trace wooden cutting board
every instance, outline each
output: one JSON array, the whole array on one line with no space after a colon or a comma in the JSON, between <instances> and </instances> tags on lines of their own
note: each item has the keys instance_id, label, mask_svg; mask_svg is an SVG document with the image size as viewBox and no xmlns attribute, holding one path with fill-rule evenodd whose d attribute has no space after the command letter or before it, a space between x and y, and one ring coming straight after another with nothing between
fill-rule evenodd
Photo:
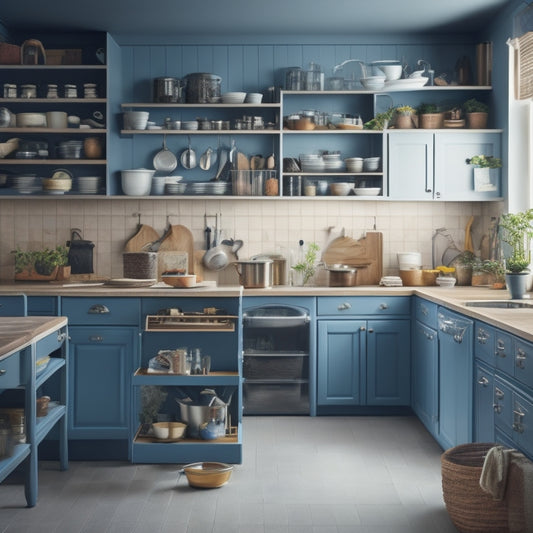
<instances>
[{"instance_id":1,"label":"wooden cutting board","mask_svg":"<svg viewBox=\"0 0 533 533\"><path fill-rule=\"evenodd\" d=\"M124 248L124 252L137 252L146 251L144 248L146 245L159 239L159 234L149 225L141 224L136 234L127 241Z\"/></svg>"},{"instance_id":2,"label":"wooden cutting board","mask_svg":"<svg viewBox=\"0 0 533 533\"><path fill-rule=\"evenodd\" d=\"M353 266L358 268L356 285L377 285L381 281L383 270L383 241L381 232L367 232L365 237L358 240L348 237L339 237L333 240L322 254L322 259L327 265L336 264L341 264Z\"/></svg>"},{"instance_id":3,"label":"wooden cutting board","mask_svg":"<svg viewBox=\"0 0 533 533\"><path fill-rule=\"evenodd\" d=\"M188 256L188 274L194 274L194 245L193 236L190 230L186 226L180 225L172 225L169 230L167 236L162 241L158 250L159 252L170 251L178 251L187 252Z\"/></svg>"}]
</instances>

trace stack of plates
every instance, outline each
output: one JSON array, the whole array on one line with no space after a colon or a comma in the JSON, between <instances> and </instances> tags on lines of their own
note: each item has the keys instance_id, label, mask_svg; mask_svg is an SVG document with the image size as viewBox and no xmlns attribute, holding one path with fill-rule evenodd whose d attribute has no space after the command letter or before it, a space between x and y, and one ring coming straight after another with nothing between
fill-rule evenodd
<instances>
[{"instance_id":1,"label":"stack of plates","mask_svg":"<svg viewBox=\"0 0 533 533\"><path fill-rule=\"evenodd\" d=\"M187 194L194 195L216 195L231 194L231 183L220 181L214 181L212 182L195 182L187 184Z\"/></svg>"},{"instance_id":2,"label":"stack of plates","mask_svg":"<svg viewBox=\"0 0 533 533\"><path fill-rule=\"evenodd\" d=\"M77 178L78 184L78 191L83 194L97 194L99 190L100 184L100 177L96 176L86 176Z\"/></svg>"},{"instance_id":3,"label":"stack of plates","mask_svg":"<svg viewBox=\"0 0 533 533\"><path fill-rule=\"evenodd\" d=\"M323 172L326 168L324 160L322 155L312 154L300 154L300 164L302 172Z\"/></svg>"},{"instance_id":4,"label":"stack of plates","mask_svg":"<svg viewBox=\"0 0 533 533\"><path fill-rule=\"evenodd\" d=\"M35 174L25 174L23 175L15 175L10 178L10 186L20 194L30 194L42 191L42 187L41 178L36 176Z\"/></svg>"},{"instance_id":5,"label":"stack of plates","mask_svg":"<svg viewBox=\"0 0 533 533\"><path fill-rule=\"evenodd\" d=\"M169 183L167 182L165 185L165 192L168 194L184 194L185 192L186 187L186 183L177 183L179 182Z\"/></svg>"},{"instance_id":6,"label":"stack of plates","mask_svg":"<svg viewBox=\"0 0 533 533\"><path fill-rule=\"evenodd\" d=\"M85 83L84 86L84 98L96 98L98 97L96 89L97 85L94 83Z\"/></svg>"},{"instance_id":7,"label":"stack of plates","mask_svg":"<svg viewBox=\"0 0 533 533\"><path fill-rule=\"evenodd\" d=\"M379 157L374 157L364 158L363 161L363 170L366 172L374 172L378 171L380 163L380 157L378 156Z\"/></svg>"},{"instance_id":8,"label":"stack of plates","mask_svg":"<svg viewBox=\"0 0 533 533\"><path fill-rule=\"evenodd\" d=\"M78 140L70 140L68 141L60 142L58 146L58 154L59 158L64 159L80 159L83 142Z\"/></svg>"},{"instance_id":9,"label":"stack of plates","mask_svg":"<svg viewBox=\"0 0 533 533\"><path fill-rule=\"evenodd\" d=\"M344 162L340 159L340 151L339 153L323 154L322 159L323 157L324 166L326 171L337 171L342 170L344 166Z\"/></svg>"},{"instance_id":10,"label":"stack of plates","mask_svg":"<svg viewBox=\"0 0 533 533\"><path fill-rule=\"evenodd\" d=\"M222 103L231 104L240 104L244 103L247 93L243 92L229 92L222 94L221 99L222 99Z\"/></svg>"},{"instance_id":11,"label":"stack of plates","mask_svg":"<svg viewBox=\"0 0 533 533\"><path fill-rule=\"evenodd\" d=\"M263 94L261 93L247 93L246 97L245 98L245 103L251 103L258 104L262 102Z\"/></svg>"},{"instance_id":12,"label":"stack of plates","mask_svg":"<svg viewBox=\"0 0 533 533\"><path fill-rule=\"evenodd\" d=\"M399 286L403 286L402 279L398 276L383 276L380 281L380 285L390 287Z\"/></svg>"}]
</instances>

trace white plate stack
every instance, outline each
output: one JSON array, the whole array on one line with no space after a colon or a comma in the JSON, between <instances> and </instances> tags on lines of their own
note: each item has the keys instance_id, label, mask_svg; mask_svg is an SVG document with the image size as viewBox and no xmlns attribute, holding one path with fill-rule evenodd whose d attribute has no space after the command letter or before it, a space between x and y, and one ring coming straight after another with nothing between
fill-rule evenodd
<instances>
[{"instance_id":1,"label":"white plate stack","mask_svg":"<svg viewBox=\"0 0 533 533\"><path fill-rule=\"evenodd\" d=\"M322 156L324 164L325 170L331 172L340 171L344 169L344 163L340 157L340 151L339 153L323 154Z\"/></svg>"},{"instance_id":2,"label":"white plate stack","mask_svg":"<svg viewBox=\"0 0 533 533\"><path fill-rule=\"evenodd\" d=\"M100 182L100 177L96 176L85 176L76 178L78 183L78 191L82 194L96 194L99 192Z\"/></svg>"},{"instance_id":3,"label":"white plate stack","mask_svg":"<svg viewBox=\"0 0 533 533\"><path fill-rule=\"evenodd\" d=\"M300 164L302 172L315 173L319 172L323 172L326 168L326 166L322 155L316 154L300 154Z\"/></svg>"},{"instance_id":4,"label":"white plate stack","mask_svg":"<svg viewBox=\"0 0 533 533\"><path fill-rule=\"evenodd\" d=\"M35 174L28 174L24 175L16 175L11 177L11 187L19 193L22 194L30 194L42 191L42 187L41 178L36 176Z\"/></svg>"}]
</instances>

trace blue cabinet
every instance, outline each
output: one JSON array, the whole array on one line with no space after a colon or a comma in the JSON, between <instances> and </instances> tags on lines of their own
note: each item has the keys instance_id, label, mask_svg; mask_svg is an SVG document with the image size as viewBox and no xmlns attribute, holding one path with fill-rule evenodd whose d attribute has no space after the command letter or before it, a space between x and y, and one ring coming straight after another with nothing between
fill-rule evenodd
<instances>
[{"instance_id":1,"label":"blue cabinet","mask_svg":"<svg viewBox=\"0 0 533 533\"><path fill-rule=\"evenodd\" d=\"M101 326L95 327L71 326L70 359L71 363L69 373L70 390L69 413L69 439L125 439L129 437L131 401L131 377L138 352L138 329L134 327Z\"/></svg>"},{"instance_id":2,"label":"blue cabinet","mask_svg":"<svg viewBox=\"0 0 533 533\"><path fill-rule=\"evenodd\" d=\"M27 298L25 294L15 294L13 295L0 295L0 317L27 316Z\"/></svg>"},{"instance_id":3,"label":"blue cabinet","mask_svg":"<svg viewBox=\"0 0 533 533\"><path fill-rule=\"evenodd\" d=\"M318 405L367 406L405 406L410 404L410 341L409 320L348 320L318 320L318 334L317 401Z\"/></svg>"},{"instance_id":4,"label":"blue cabinet","mask_svg":"<svg viewBox=\"0 0 533 533\"><path fill-rule=\"evenodd\" d=\"M494 385L494 373L487 367L479 363L475 363L474 399L474 441L479 442L494 442L495 437L494 430L494 409L493 405Z\"/></svg>"}]
</instances>

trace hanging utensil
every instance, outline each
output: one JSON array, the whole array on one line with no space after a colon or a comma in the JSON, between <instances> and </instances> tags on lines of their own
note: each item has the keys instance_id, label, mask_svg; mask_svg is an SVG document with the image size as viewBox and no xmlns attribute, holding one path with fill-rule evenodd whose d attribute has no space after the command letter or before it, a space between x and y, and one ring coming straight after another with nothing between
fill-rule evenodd
<instances>
[{"instance_id":1,"label":"hanging utensil","mask_svg":"<svg viewBox=\"0 0 533 533\"><path fill-rule=\"evenodd\" d=\"M177 166L177 159L175 155L167 148L166 141L166 135L164 135L163 141L163 145L162 149L154 156L153 161L153 165L155 170L161 172L169 173L173 171Z\"/></svg>"},{"instance_id":2,"label":"hanging utensil","mask_svg":"<svg viewBox=\"0 0 533 533\"><path fill-rule=\"evenodd\" d=\"M208 147L205 152L204 152L200 158L200 162L199 165L202 170L209 170L216 159L216 154L211 147Z\"/></svg>"},{"instance_id":3,"label":"hanging utensil","mask_svg":"<svg viewBox=\"0 0 533 533\"><path fill-rule=\"evenodd\" d=\"M180 159L182 166L187 169L192 169L197 166L196 155L195 151L191 148L190 137L188 135L188 148L182 152Z\"/></svg>"},{"instance_id":4,"label":"hanging utensil","mask_svg":"<svg viewBox=\"0 0 533 533\"><path fill-rule=\"evenodd\" d=\"M234 139L232 139L231 142L231 148L228 155L228 160L231 165L231 168L234 169L236 168L237 158L237 151L236 144Z\"/></svg>"},{"instance_id":5,"label":"hanging utensil","mask_svg":"<svg viewBox=\"0 0 533 533\"><path fill-rule=\"evenodd\" d=\"M215 176L211 181L219 181L223 171L228 159L228 154L226 150L220 150L219 164L217 172Z\"/></svg>"}]
</instances>

